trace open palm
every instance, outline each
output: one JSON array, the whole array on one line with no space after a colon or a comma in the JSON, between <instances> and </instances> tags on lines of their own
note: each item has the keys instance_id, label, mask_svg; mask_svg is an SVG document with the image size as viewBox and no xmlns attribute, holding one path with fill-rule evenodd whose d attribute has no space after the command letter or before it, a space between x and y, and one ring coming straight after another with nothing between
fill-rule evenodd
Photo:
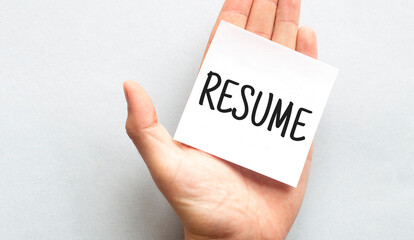
<instances>
[{"instance_id":1,"label":"open palm","mask_svg":"<svg viewBox=\"0 0 414 240\"><path fill-rule=\"evenodd\" d=\"M127 133L137 147L158 187L175 210L184 225L186 239L284 239L292 225L300 208L305 191L312 153L311 147L298 187L294 188L181 143L174 141L162 125L158 122L154 107L150 98L138 83L128 81L123 84L128 105L128 118L126 124ZM298 27L300 11L300 0L227 0L224 4L211 35L209 43L213 37L218 24L222 20L226 21L312 57L317 58L316 35L310 27Z\"/></svg>"}]
</instances>

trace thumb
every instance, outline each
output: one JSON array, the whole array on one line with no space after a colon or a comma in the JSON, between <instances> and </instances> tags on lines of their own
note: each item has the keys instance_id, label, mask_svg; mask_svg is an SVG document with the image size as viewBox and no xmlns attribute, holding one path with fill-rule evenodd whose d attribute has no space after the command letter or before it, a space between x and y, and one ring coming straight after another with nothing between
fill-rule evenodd
<instances>
[{"instance_id":1,"label":"thumb","mask_svg":"<svg viewBox=\"0 0 414 240\"><path fill-rule=\"evenodd\" d=\"M145 162L152 176L159 187L159 184L170 180L171 171L174 167L174 161L172 161L171 156L175 156L178 149L174 142L174 141L167 131L158 121L154 106L151 99L142 87L137 83L133 81L127 81L123 84L125 96L128 104L128 115L125 127L128 135L131 139L137 148Z\"/></svg>"}]
</instances>

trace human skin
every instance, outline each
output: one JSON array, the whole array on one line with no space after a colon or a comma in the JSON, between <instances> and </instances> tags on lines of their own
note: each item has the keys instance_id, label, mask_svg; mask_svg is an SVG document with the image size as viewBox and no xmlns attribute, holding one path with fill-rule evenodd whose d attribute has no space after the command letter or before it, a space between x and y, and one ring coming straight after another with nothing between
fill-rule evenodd
<instances>
[{"instance_id":1,"label":"human skin","mask_svg":"<svg viewBox=\"0 0 414 240\"><path fill-rule=\"evenodd\" d=\"M313 145L310 149L298 186L294 188L176 141L171 136L159 122L151 99L138 83L131 81L126 81L123 86L128 106L128 117L126 123L126 130L145 162L155 183L176 212L183 224L185 239L273 239L285 239L298 213L304 197L312 157ZM227 0L224 4L213 29L206 49L206 53L221 19L314 58L317 57L316 35L310 27L298 27L300 11L300 0Z\"/></svg>"}]
</instances>

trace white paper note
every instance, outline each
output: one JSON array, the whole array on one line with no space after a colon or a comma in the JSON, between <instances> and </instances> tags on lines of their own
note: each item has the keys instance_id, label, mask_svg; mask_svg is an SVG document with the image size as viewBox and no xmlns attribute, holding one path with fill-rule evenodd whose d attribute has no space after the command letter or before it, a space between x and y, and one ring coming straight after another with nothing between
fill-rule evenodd
<instances>
[{"instance_id":1,"label":"white paper note","mask_svg":"<svg viewBox=\"0 0 414 240\"><path fill-rule=\"evenodd\" d=\"M296 187L321 116L337 74L338 69L299 53L226 22L221 21L199 73L173 139L292 186Z\"/></svg>"}]
</instances>

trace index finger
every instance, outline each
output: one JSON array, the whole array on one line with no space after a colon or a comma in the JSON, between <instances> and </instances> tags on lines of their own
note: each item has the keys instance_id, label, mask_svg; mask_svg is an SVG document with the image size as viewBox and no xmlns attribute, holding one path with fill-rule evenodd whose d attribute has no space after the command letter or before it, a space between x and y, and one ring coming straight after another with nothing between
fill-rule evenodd
<instances>
[{"instance_id":1,"label":"index finger","mask_svg":"<svg viewBox=\"0 0 414 240\"><path fill-rule=\"evenodd\" d=\"M204 59L219 24L221 20L223 20L244 29L246 25L252 4L253 0L226 0L217 19L210 36L204 55L203 59Z\"/></svg>"}]
</instances>

